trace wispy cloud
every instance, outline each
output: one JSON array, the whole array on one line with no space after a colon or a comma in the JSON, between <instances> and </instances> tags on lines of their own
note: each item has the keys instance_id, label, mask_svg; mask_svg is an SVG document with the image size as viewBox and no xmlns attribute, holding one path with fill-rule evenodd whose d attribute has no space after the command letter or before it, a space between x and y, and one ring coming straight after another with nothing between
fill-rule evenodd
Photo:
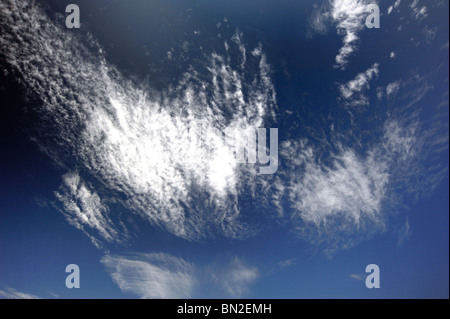
<instances>
[{"instance_id":1,"label":"wispy cloud","mask_svg":"<svg viewBox=\"0 0 450 319\"><path fill-rule=\"evenodd\" d=\"M314 147L305 141L284 143L282 150L284 157L295 162L294 157L302 169L294 169L290 175L286 192L292 208L292 220L296 220L297 228L300 233L311 240L325 240L330 251L352 245L352 241L357 239L357 233L369 233L382 230L385 224L384 217L381 210L384 196L389 179L388 165L380 149L370 150L365 158L355 154L354 150L344 148L330 157L329 165L322 165L317 158L318 154Z\"/></svg>"},{"instance_id":2,"label":"wispy cloud","mask_svg":"<svg viewBox=\"0 0 450 319\"><path fill-rule=\"evenodd\" d=\"M365 27L365 20L370 13L366 12L368 4L378 3L376 1L364 0L328 0L320 5L314 4L314 8L309 19L309 24L308 37L317 34L322 34L326 33L331 25L336 25L338 35L343 36L343 45L340 49L335 59L335 67L339 69L343 70L347 67L350 57L358 50L359 42L359 34Z\"/></svg>"},{"instance_id":3,"label":"wispy cloud","mask_svg":"<svg viewBox=\"0 0 450 319\"><path fill-rule=\"evenodd\" d=\"M367 105L369 102L369 100L365 93L370 87L369 82L373 79L377 77L379 72L379 63L374 63L371 67L364 72L360 73L353 79L346 83L340 85L339 88L341 95L341 97L347 105L355 106L362 105Z\"/></svg>"},{"instance_id":4,"label":"wispy cloud","mask_svg":"<svg viewBox=\"0 0 450 319\"><path fill-rule=\"evenodd\" d=\"M102 258L101 262L105 265L113 280L122 291L132 293L142 298L193 298L204 295L209 286L216 296L238 298L248 293L250 286L259 276L257 268L248 266L235 256L226 266L215 265L209 265L205 267L195 265L182 259L163 253L153 253L149 254L132 254L125 256L119 256L107 255Z\"/></svg>"},{"instance_id":5,"label":"wispy cloud","mask_svg":"<svg viewBox=\"0 0 450 319\"><path fill-rule=\"evenodd\" d=\"M286 259L288 260L284 260L277 263L277 265L279 268L283 268L290 267L294 265L295 265L295 259Z\"/></svg>"},{"instance_id":6,"label":"wispy cloud","mask_svg":"<svg viewBox=\"0 0 450 319\"><path fill-rule=\"evenodd\" d=\"M412 13L414 17L418 20L422 19L428 16L428 10L426 6L420 6L419 3L420 0L415 0L411 3L410 8L412 9Z\"/></svg>"},{"instance_id":7,"label":"wispy cloud","mask_svg":"<svg viewBox=\"0 0 450 319\"><path fill-rule=\"evenodd\" d=\"M366 9L368 5L374 3L373 1L363 0L333 0L331 3L331 15L334 21L337 25L338 33L343 35L343 46L339 51L339 53L336 57L336 62L335 66L343 70L347 66L349 57L357 50L359 38L358 33L366 27L364 22L367 16Z\"/></svg>"},{"instance_id":8,"label":"wispy cloud","mask_svg":"<svg viewBox=\"0 0 450 319\"><path fill-rule=\"evenodd\" d=\"M8 299L40 299L40 298L34 295L27 293L20 292L13 288L6 287L5 290L0 290L0 296L5 298Z\"/></svg>"},{"instance_id":9,"label":"wispy cloud","mask_svg":"<svg viewBox=\"0 0 450 319\"><path fill-rule=\"evenodd\" d=\"M259 276L257 267L252 267L247 265L242 262L239 258L235 257L225 268L215 266L210 269L210 275L212 279L224 292L228 297L237 298L241 297L249 292L249 287Z\"/></svg>"},{"instance_id":10,"label":"wispy cloud","mask_svg":"<svg viewBox=\"0 0 450 319\"><path fill-rule=\"evenodd\" d=\"M392 13L394 9L398 8L401 2L401 0L396 0L394 4L388 7L387 13L390 14Z\"/></svg>"},{"instance_id":11,"label":"wispy cloud","mask_svg":"<svg viewBox=\"0 0 450 319\"><path fill-rule=\"evenodd\" d=\"M132 293L146 299L154 299L189 298L195 285L194 266L180 258L177 258L167 254L159 253L151 254L137 254L126 257L109 255L104 256L101 261L106 267L114 282L119 286L122 291Z\"/></svg>"},{"instance_id":12,"label":"wispy cloud","mask_svg":"<svg viewBox=\"0 0 450 319\"><path fill-rule=\"evenodd\" d=\"M99 248L101 244L96 235L90 235L90 230L95 230L100 236L100 237L108 242L119 241L124 238L125 230L119 234L114 227L112 222L108 215L109 210L101 201L97 193L90 191L85 183L81 179L78 173L72 172L63 175L63 185L58 192L55 192L56 197L61 201L63 207L60 211L65 215L68 222L84 232L90 237L92 241Z\"/></svg>"},{"instance_id":13,"label":"wispy cloud","mask_svg":"<svg viewBox=\"0 0 450 319\"><path fill-rule=\"evenodd\" d=\"M264 126L268 118L275 119L276 95L271 78L271 68L260 44L248 50L239 31L225 44L225 52L210 53L203 63L193 64L176 85L158 92L147 84L133 82L108 63L101 47L91 36L74 35L50 20L34 2L4 0L0 4L0 52L35 97L41 99L41 129L36 133L39 146L67 171L56 195L61 210L69 222L89 235L95 245L120 242L127 237L126 228L107 206L113 201L152 224L190 241L217 236L243 238L254 233L255 228L242 213L242 199L249 197L263 217L277 218L312 242L326 243L328 251L349 247L359 240L384 229L388 213L383 208L401 192L420 193L421 189L436 187L448 170L448 163L443 163L439 152L448 151L448 121L437 113L433 121L440 124L439 131L424 130L412 109L423 99L431 87L419 81L397 80L381 91L398 104L397 109L378 114L373 135L353 117L349 133L333 128L318 144L312 136L293 136L281 143L280 160L283 164L275 176L259 177L253 165L238 165L230 159L235 147L220 134L229 128L242 135L249 130ZM136 267L151 285L158 285L155 273L167 278L180 266L178 281L184 282L180 296L190 295L193 289L191 267L184 261L169 256L152 254L127 257L109 256L102 259L123 289L147 297L169 296L176 293L171 288L175 283L167 279L160 295L149 292L130 275ZM359 33L364 26L365 8L371 1L334 1L316 17L315 26L320 32L322 20L327 11L344 38L344 44L336 58L337 67L344 68L357 46ZM339 98L345 105L360 106L370 103L368 91L379 72L379 63L374 64L348 82L339 84ZM218 277L217 281L232 296L242 295L258 275L257 269L236 260L223 270L228 283ZM433 167L425 166L424 155L432 157ZM407 89L409 84L409 94L394 94ZM440 149L434 153L425 147ZM365 136L360 138L361 127Z\"/></svg>"},{"instance_id":14,"label":"wispy cloud","mask_svg":"<svg viewBox=\"0 0 450 319\"><path fill-rule=\"evenodd\" d=\"M361 274L350 274L350 276L349 274L350 278L360 281L364 280L364 278L365 276Z\"/></svg>"},{"instance_id":15,"label":"wispy cloud","mask_svg":"<svg viewBox=\"0 0 450 319\"><path fill-rule=\"evenodd\" d=\"M412 107L416 107L423 102L431 88L422 78L417 76L406 80L396 80L387 92L396 104L395 110L388 110L384 119L376 134L368 135L371 142L359 146L359 138L354 130L343 136L335 135L334 129L324 143L317 143L307 138L286 141L281 144L281 157L286 166L274 187L274 201L281 217L293 224L297 234L310 241L324 246L324 252L330 256L337 250L349 248L361 240L385 230L392 208L408 198L416 199L419 194L425 194L438 185L448 170L448 164L445 160L444 152L448 151L448 122L438 121L438 117L432 120L434 124L431 129L425 129L416 111L412 111ZM347 88L350 93L346 96L352 99L357 92L362 92L366 82L362 80L363 85L352 85ZM438 105L433 106L425 104L437 114L444 114ZM353 143L348 143L349 138L355 139ZM403 94L393 94L401 89ZM327 143L329 137L332 143Z\"/></svg>"},{"instance_id":16,"label":"wispy cloud","mask_svg":"<svg viewBox=\"0 0 450 319\"><path fill-rule=\"evenodd\" d=\"M386 95L389 99L390 98L395 95L396 95L400 87L400 81L394 81L396 82L389 83L386 87Z\"/></svg>"},{"instance_id":17,"label":"wispy cloud","mask_svg":"<svg viewBox=\"0 0 450 319\"><path fill-rule=\"evenodd\" d=\"M314 9L309 19L309 25L310 29L308 35L311 36L315 34L324 34L328 31L328 27L330 23L331 17L330 7L328 2L326 2L321 5L314 4Z\"/></svg>"},{"instance_id":18,"label":"wispy cloud","mask_svg":"<svg viewBox=\"0 0 450 319\"><path fill-rule=\"evenodd\" d=\"M432 28L428 26L426 26L422 29L421 33L423 37L424 37L427 44L429 44L435 39L437 31L438 30L437 27Z\"/></svg>"},{"instance_id":19,"label":"wispy cloud","mask_svg":"<svg viewBox=\"0 0 450 319\"><path fill-rule=\"evenodd\" d=\"M409 220L410 219L406 218L405 222L401 228L399 232L397 245L400 246L411 236L412 232L409 222Z\"/></svg>"},{"instance_id":20,"label":"wispy cloud","mask_svg":"<svg viewBox=\"0 0 450 319\"><path fill-rule=\"evenodd\" d=\"M232 141L224 140L222 133L228 130L236 132L236 136L245 136L245 132L264 126L264 119L274 116L276 107L275 91L270 76L271 70L261 46L249 51L244 46L241 32L236 32L229 45L229 50L236 50L241 54L232 57L227 53L212 53L205 63L198 63L182 76L179 84L159 92L144 84L137 84L124 77L117 69L106 61L102 48L92 37L88 37L89 46L50 20L36 4L23 1L1 1L1 42L2 54L19 73L31 92L43 102L40 110L42 122L48 121L37 134L40 147L62 166L81 172L96 186L92 189L69 173L64 178L64 184L57 194L71 223L80 229L93 228L108 242L116 241L120 232L116 224L109 219L106 194L114 194L117 202L154 225L160 226L178 236L192 240L214 235L238 238L253 232L240 219L238 199L242 190L253 189L265 181L257 179L256 165L238 165L232 158L235 146ZM46 23L35 23L36 18ZM250 74L246 69L257 70Z\"/></svg>"}]
</instances>

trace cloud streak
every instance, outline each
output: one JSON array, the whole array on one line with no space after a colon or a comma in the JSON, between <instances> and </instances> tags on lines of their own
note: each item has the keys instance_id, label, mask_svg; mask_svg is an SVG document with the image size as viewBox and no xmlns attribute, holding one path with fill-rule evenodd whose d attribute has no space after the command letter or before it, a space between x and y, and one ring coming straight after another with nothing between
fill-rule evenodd
<instances>
[{"instance_id":1,"label":"cloud streak","mask_svg":"<svg viewBox=\"0 0 450 319\"><path fill-rule=\"evenodd\" d=\"M159 253L141 254L129 257L106 255L100 261L105 265L113 280L119 287L122 291L132 293L137 295L144 299L171 299L190 298L195 282L193 265L180 258L177 258L167 254Z\"/></svg>"},{"instance_id":2,"label":"cloud streak","mask_svg":"<svg viewBox=\"0 0 450 319\"><path fill-rule=\"evenodd\" d=\"M7 290L0 290L0 296L5 298L8 299L40 299L40 298L32 294L20 292L13 288L9 288L9 287L5 289Z\"/></svg>"},{"instance_id":3,"label":"cloud streak","mask_svg":"<svg viewBox=\"0 0 450 319\"><path fill-rule=\"evenodd\" d=\"M154 253L144 254L140 253L123 256L115 255L105 255L101 260L114 281L122 291L135 294L144 299L169 299L194 298L203 294L205 287L212 286L213 291L227 297L238 298L249 292L249 287L259 276L257 268L245 265L238 257L233 258L226 267L211 265L204 268L168 254L160 253Z\"/></svg>"}]
</instances>

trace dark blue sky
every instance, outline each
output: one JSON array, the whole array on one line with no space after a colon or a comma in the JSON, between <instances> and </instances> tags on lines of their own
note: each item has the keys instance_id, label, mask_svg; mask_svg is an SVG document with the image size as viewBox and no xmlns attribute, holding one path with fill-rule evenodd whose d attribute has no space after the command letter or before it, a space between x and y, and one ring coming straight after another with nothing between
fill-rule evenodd
<instances>
[{"instance_id":1,"label":"dark blue sky","mask_svg":"<svg viewBox=\"0 0 450 319\"><path fill-rule=\"evenodd\" d=\"M366 29L364 7L373 1L145 1L79 1L81 29L65 28L65 6L74 1L45 1L28 9L28 1L6 1L0 5L0 98L2 102L0 125L0 298L448 298L449 284L448 71L448 1L379 1L381 28ZM279 169L272 175L258 175L254 165L229 163L230 146L217 141L214 130L253 128L278 128ZM381 273L381 289L367 289L365 267L377 263ZM68 289L65 285L67 264L79 265L81 289ZM192 144L187 131L210 143L202 148ZM185 163L193 151L200 163ZM196 131L200 122L207 131Z\"/></svg>"}]
</instances>

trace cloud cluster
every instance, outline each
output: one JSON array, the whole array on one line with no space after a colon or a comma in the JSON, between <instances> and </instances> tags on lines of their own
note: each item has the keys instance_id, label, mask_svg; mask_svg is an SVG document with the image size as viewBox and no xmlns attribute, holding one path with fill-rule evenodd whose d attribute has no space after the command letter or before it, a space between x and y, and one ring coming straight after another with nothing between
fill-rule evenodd
<instances>
[{"instance_id":1,"label":"cloud cluster","mask_svg":"<svg viewBox=\"0 0 450 319\"><path fill-rule=\"evenodd\" d=\"M39 132L41 148L64 167L75 167L81 176L88 176L99 184L105 193L117 195L117 201L152 224L162 227L176 235L190 240L220 234L230 237L241 237L250 232L240 220L238 204L241 189L251 189L258 186L256 165L239 165L233 160L234 144L223 138L222 133L228 130L235 132L237 136L245 136L246 132L263 126L265 117L273 117L276 106L276 96L270 77L270 68L260 46L248 52L242 43L241 34L237 31L223 56L213 52L206 63L191 67L182 77L178 85L157 93L150 87L130 81L107 62L98 44L91 37L88 44L80 37L67 32L45 16L44 12L34 3L5 1L1 4L2 50L11 65L18 71L32 94L42 101L41 117L51 129L44 128ZM71 223L82 229L92 228L109 242L115 235L107 215L108 209L99 199L102 195L89 189L83 184L77 186L77 178L68 173L63 179L64 185L58 196ZM240 54L230 57L234 50Z\"/></svg>"},{"instance_id":2,"label":"cloud cluster","mask_svg":"<svg viewBox=\"0 0 450 319\"><path fill-rule=\"evenodd\" d=\"M275 119L277 108L276 93L271 78L271 68L260 44L250 50L244 45L243 35L238 31L224 44L225 52L218 51L205 56L206 61L191 66L176 85L158 92L145 83L130 80L108 63L100 46L90 35L75 35L63 29L34 4L21 1L1 1L0 6L1 52L29 90L32 97L42 102L37 109L41 119L41 130L37 132L39 146L54 160L70 172L62 177L63 183L56 193L61 211L71 224L85 232L99 248L108 243L119 243L127 239L127 228L108 206L113 201L132 214L140 216L151 224L187 240L198 240L220 236L239 238L252 235L258 227L257 222L277 219L305 238L327 243L330 250L352 246L357 236L366 236L384 229L387 217L382 206L394 197L397 184L403 186L421 174L428 176L429 184L436 185L443 174L441 163L433 174L418 165L426 139L443 142L435 147L448 148L448 123L446 141L440 133L424 135L417 120L406 118L411 106L424 98L429 86L414 83L404 107L398 107L395 113L379 114L377 134L367 135L365 146L355 131L347 134L333 130L323 143L317 143L312 136L293 137L280 143L280 168L275 176L259 176L255 165L239 164L233 160L234 145L221 134L229 129L244 137L249 130L265 126L269 119ZM330 1L330 13L344 37L344 44L337 62L342 67L355 49L367 1ZM339 87L339 99L347 106L368 105L370 84L378 76L380 65L376 63ZM172 271L161 266L163 257L147 257L124 263L133 267L146 264L142 273ZM257 276L256 272L246 268L241 271L234 271L230 281L249 283ZM398 79L380 91L393 100L407 83ZM110 257L104 261L109 265L122 265L121 261L129 260ZM129 276L117 274L117 282L129 282ZM238 295L246 288L223 288ZM355 120L351 128L361 132L361 125ZM261 212L257 219L247 212ZM186 284L185 294L192 289ZM232 267L241 269L237 261Z\"/></svg>"}]
</instances>

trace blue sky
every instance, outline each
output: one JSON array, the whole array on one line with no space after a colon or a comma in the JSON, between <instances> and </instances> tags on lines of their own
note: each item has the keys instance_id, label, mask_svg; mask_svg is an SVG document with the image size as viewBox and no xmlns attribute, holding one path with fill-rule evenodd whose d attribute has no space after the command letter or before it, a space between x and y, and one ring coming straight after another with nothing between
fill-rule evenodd
<instances>
[{"instance_id":1,"label":"blue sky","mask_svg":"<svg viewBox=\"0 0 450 319\"><path fill-rule=\"evenodd\" d=\"M1 118L0 207L0 298L449 298L448 108L448 1L378 1L359 0L295 1L79 1L81 29L65 28L65 8L70 1L20 1L2 1L0 17ZM262 163L236 163L232 157L237 140L259 128L278 128L276 173L259 175ZM380 289L367 289L365 267L371 263L380 266ZM380 28L366 29L367 4L377 3L380 9ZM81 288L66 289L66 265L79 265ZM236 132L236 139L222 139L223 132Z\"/></svg>"}]
</instances>

